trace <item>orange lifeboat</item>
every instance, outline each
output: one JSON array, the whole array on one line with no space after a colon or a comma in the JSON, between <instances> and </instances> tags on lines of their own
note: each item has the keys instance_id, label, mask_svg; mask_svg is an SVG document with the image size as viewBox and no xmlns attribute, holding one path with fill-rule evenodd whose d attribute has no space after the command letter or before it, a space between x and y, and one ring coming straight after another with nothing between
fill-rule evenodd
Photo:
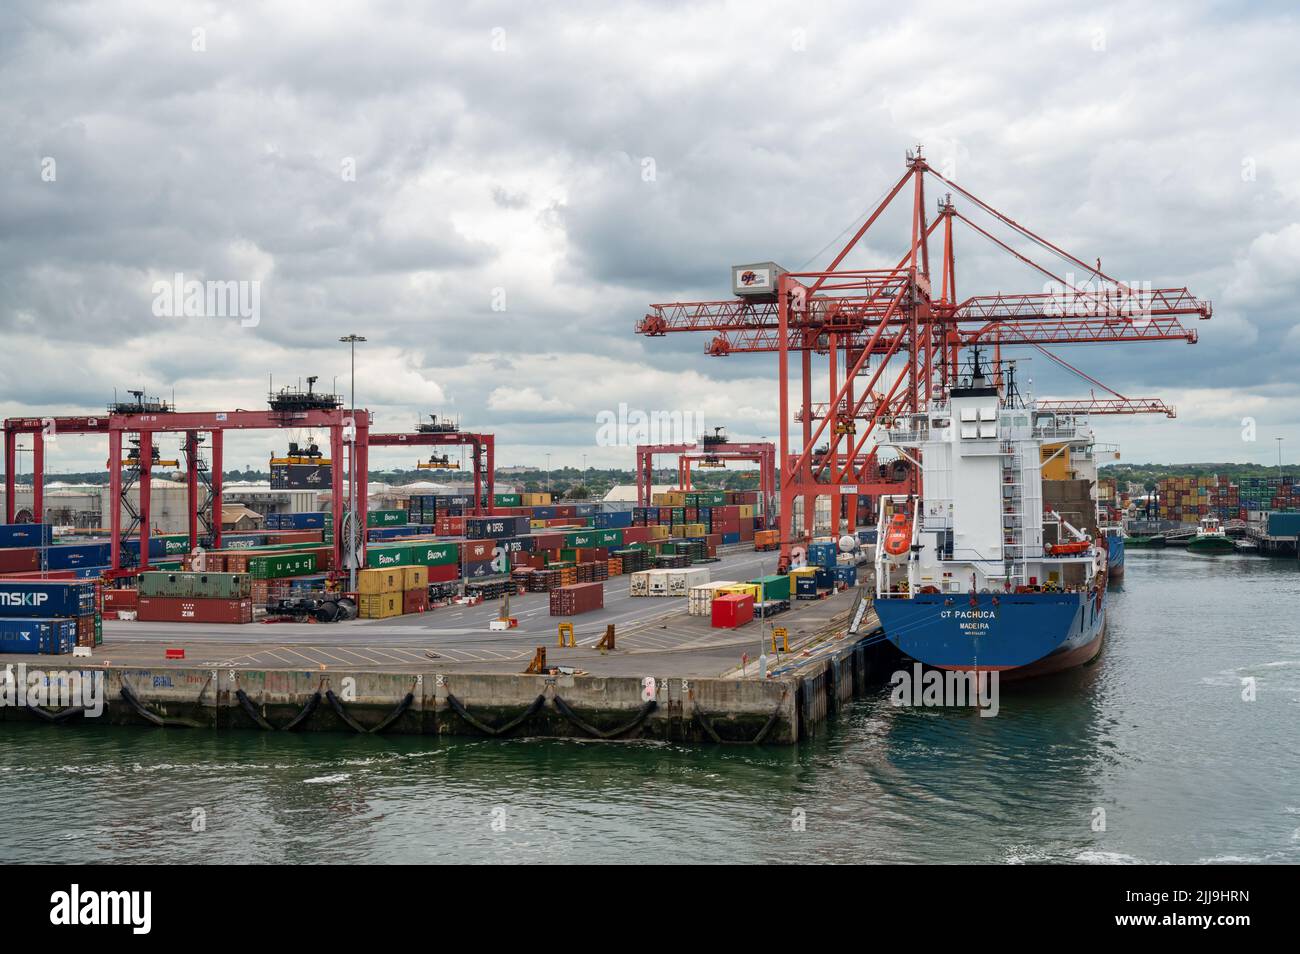
<instances>
[{"instance_id":1,"label":"orange lifeboat","mask_svg":"<svg viewBox=\"0 0 1300 954\"><path fill-rule=\"evenodd\" d=\"M1047 552L1053 556L1064 556L1081 555L1088 552L1091 547L1091 543L1087 540L1067 543L1059 543L1047 546Z\"/></svg>"},{"instance_id":2,"label":"orange lifeboat","mask_svg":"<svg viewBox=\"0 0 1300 954\"><path fill-rule=\"evenodd\" d=\"M884 547L886 553L896 556L906 554L911 546L912 536L912 530L911 523L906 514L901 512L894 514L885 534Z\"/></svg>"}]
</instances>

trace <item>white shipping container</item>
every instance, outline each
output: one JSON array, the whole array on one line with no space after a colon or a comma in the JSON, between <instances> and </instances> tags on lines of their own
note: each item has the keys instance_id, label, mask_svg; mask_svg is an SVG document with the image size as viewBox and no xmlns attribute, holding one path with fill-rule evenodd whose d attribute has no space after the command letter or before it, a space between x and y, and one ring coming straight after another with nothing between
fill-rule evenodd
<instances>
[{"instance_id":1,"label":"white shipping container","mask_svg":"<svg viewBox=\"0 0 1300 954\"><path fill-rule=\"evenodd\" d=\"M667 595L667 585L666 574L671 571L663 569L637 571L629 575L629 596L654 596Z\"/></svg>"},{"instance_id":2,"label":"white shipping container","mask_svg":"<svg viewBox=\"0 0 1300 954\"><path fill-rule=\"evenodd\" d=\"M670 574L674 571L667 569L649 571L649 596L669 596Z\"/></svg>"},{"instance_id":3,"label":"white shipping container","mask_svg":"<svg viewBox=\"0 0 1300 954\"><path fill-rule=\"evenodd\" d=\"M691 588L709 581L709 570L704 568L669 569L668 579L669 583L668 589L669 595L680 596L686 596Z\"/></svg>"},{"instance_id":4,"label":"white shipping container","mask_svg":"<svg viewBox=\"0 0 1300 954\"><path fill-rule=\"evenodd\" d=\"M735 581L716 581L692 587L688 594L688 615L707 616L711 615L711 604L716 593L723 588L735 585Z\"/></svg>"}]
</instances>

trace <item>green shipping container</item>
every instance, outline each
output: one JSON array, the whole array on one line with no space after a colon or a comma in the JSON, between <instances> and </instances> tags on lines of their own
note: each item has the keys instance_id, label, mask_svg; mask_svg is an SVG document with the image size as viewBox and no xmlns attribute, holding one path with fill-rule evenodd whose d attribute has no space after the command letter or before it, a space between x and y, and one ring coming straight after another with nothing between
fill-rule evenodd
<instances>
[{"instance_id":1,"label":"green shipping container","mask_svg":"<svg viewBox=\"0 0 1300 954\"><path fill-rule=\"evenodd\" d=\"M271 555L249 558L248 565L249 573L256 579L277 579L315 573L317 560L314 553L294 554Z\"/></svg>"},{"instance_id":2,"label":"green shipping container","mask_svg":"<svg viewBox=\"0 0 1300 954\"><path fill-rule=\"evenodd\" d=\"M165 554L169 556L178 555L185 555L190 552L189 543L189 538L187 534L172 534L174 535L151 536L150 541L161 540L165 548Z\"/></svg>"},{"instance_id":3,"label":"green shipping container","mask_svg":"<svg viewBox=\"0 0 1300 954\"><path fill-rule=\"evenodd\" d=\"M142 596L155 597L178 597L240 599L251 596L251 576L245 573L193 572L151 572L141 573L139 580L139 591Z\"/></svg>"},{"instance_id":4,"label":"green shipping container","mask_svg":"<svg viewBox=\"0 0 1300 954\"><path fill-rule=\"evenodd\" d=\"M565 546L573 548L607 547L617 547L622 545L623 539L623 531L616 529L579 531L567 533L565 537Z\"/></svg>"},{"instance_id":5,"label":"green shipping container","mask_svg":"<svg viewBox=\"0 0 1300 954\"><path fill-rule=\"evenodd\" d=\"M498 493L493 496L494 506L509 507L517 507L521 506L521 495L513 493Z\"/></svg>"},{"instance_id":6,"label":"green shipping container","mask_svg":"<svg viewBox=\"0 0 1300 954\"><path fill-rule=\"evenodd\" d=\"M413 552L414 548L408 544L379 545L371 544L366 547L366 568L383 568L412 565L416 563Z\"/></svg>"},{"instance_id":7,"label":"green shipping container","mask_svg":"<svg viewBox=\"0 0 1300 954\"><path fill-rule=\"evenodd\" d=\"M367 511L366 527L379 527L405 525L408 523L408 512L404 510L379 510L375 511Z\"/></svg>"},{"instance_id":8,"label":"green shipping container","mask_svg":"<svg viewBox=\"0 0 1300 954\"><path fill-rule=\"evenodd\" d=\"M438 566L459 564L460 556L459 544L455 542L430 542L411 545L413 565Z\"/></svg>"},{"instance_id":9,"label":"green shipping container","mask_svg":"<svg viewBox=\"0 0 1300 954\"><path fill-rule=\"evenodd\" d=\"M762 601L790 600L790 577L786 575L774 575L757 578L747 582L759 585L760 587Z\"/></svg>"}]
</instances>

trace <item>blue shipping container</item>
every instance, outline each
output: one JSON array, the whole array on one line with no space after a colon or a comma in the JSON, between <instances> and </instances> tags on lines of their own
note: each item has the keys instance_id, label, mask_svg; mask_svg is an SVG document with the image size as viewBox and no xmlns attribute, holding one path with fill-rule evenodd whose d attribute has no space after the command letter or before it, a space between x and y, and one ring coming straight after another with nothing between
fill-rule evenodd
<instances>
[{"instance_id":1,"label":"blue shipping container","mask_svg":"<svg viewBox=\"0 0 1300 954\"><path fill-rule=\"evenodd\" d=\"M22 654L26 653L55 655L71 653L76 643L77 623L76 619L0 619L0 653Z\"/></svg>"},{"instance_id":2,"label":"blue shipping container","mask_svg":"<svg viewBox=\"0 0 1300 954\"><path fill-rule=\"evenodd\" d=\"M506 567L499 570L494 567L495 560L483 560L485 561L469 562L464 564L462 575L466 578L478 578L496 575L501 572L506 572Z\"/></svg>"},{"instance_id":3,"label":"blue shipping container","mask_svg":"<svg viewBox=\"0 0 1300 954\"><path fill-rule=\"evenodd\" d=\"M1300 536L1300 512L1273 512L1268 515L1268 534L1272 536L1292 537Z\"/></svg>"},{"instance_id":4,"label":"blue shipping container","mask_svg":"<svg viewBox=\"0 0 1300 954\"><path fill-rule=\"evenodd\" d=\"M0 548L31 547L48 546L52 540L50 525L31 523L0 524Z\"/></svg>"},{"instance_id":5,"label":"blue shipping container","mask_svg":"<svg viewBox=\"0 0 1300 954\"><path fill-rule=\"evenodd\" d=\"M62 618L89 615L95 612L95 583L76 581L0 581L0 616L31 618Z\"/></svg>"},{"instance_id":6,"label":"blue shipping container","mask_svg":"<svg viewBox=\"0 0 1300 954\"><path fill-rule=\"evenodd\" d=\"M73 569L84 566L97 567L111 563L111 545L107 543L102 544L80 544L53 546L46 550L47 568L53 570Z\"/></svg>"},{"instance_id":7,"label":"blue shipping container","mask_svg":"<svg viewBox=\"0 0 1300 954\"><path fill-rule=\"evenodd\" d=\"M531 525L528 517L518 516L496 516L492 517L465 517L465 537L472 540L513 538L529 533Z\"/></svg>"},{"instance_id":8,"label":"blue shipping container","mask_svg":"<svg viewBox=\"0 0 1300 954\"><path fill-rule=\"evenodd\" d=\"M827 568L834 568L837 552L836 544L824 542L810 544L807 549L808 558L808 565Z\"/></svg>"}]
</instances>

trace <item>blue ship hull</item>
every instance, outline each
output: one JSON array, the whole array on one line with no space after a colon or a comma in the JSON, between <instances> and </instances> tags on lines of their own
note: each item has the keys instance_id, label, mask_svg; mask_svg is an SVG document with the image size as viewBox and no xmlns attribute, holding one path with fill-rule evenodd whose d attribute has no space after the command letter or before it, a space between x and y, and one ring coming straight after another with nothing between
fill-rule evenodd
<instances>
[{"instance_id":1,"label":"blue ship hull","mask_svg":"<svg viewBox=\"0 0 1300 954\"><path fill-rule=\"evenodd\" d=\"M1111 579L1118 579L1124 574L1125 538L1117 532L1106 536L1108 547L1108 574Z\"/></svg>"},{"instance_id":2,"label":"blue ship hull","mask_svg":"<svg viewBox=\"0 0 1300 954\"><path fill-rule=\"evenodd\" d=\"M1099 596L1085 593L961 594L917 594L910 598L882 598L873 603L887 638L904 654L924 664L946 669L1002 671L1008 677L1039 675L1087 663L1100 651L1104 629L1107 596L1104 588Z\"/></svg>"}]
</instances>

